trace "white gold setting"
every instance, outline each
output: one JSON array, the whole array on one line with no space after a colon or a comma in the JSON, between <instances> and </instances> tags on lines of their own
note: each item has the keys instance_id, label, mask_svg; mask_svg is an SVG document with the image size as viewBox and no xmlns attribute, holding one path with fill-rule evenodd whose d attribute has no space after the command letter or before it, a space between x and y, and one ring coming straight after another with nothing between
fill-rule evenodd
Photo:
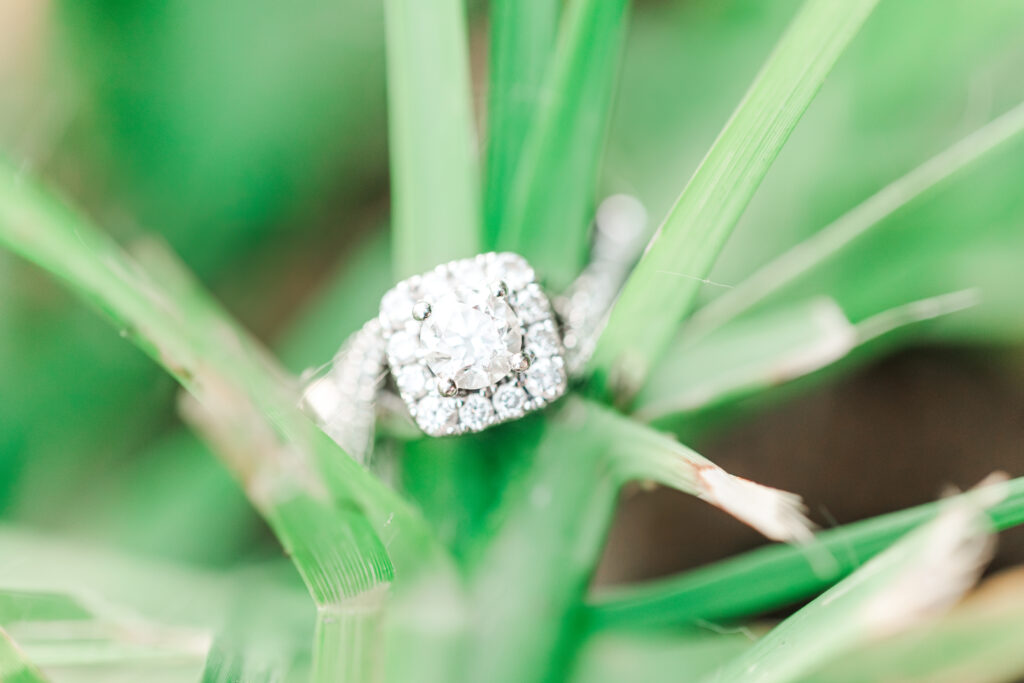
<instances>
[{"instance_id":1,"label":"white gold setting","mask_svg":"<svg viewBox=\"0 0 1024 683\"><path fill-rule=\"evenodd\" d=\"M389 369L399 391L417 425L429 435L436 436L476 432L504 421L516 419L557 399L567 390L566 364L557 324L549 301L534 280L534 272L523 258L513 253L491 253L448 263L399 283L383 297L379 316Z\"/></svg>"}]
</instances>

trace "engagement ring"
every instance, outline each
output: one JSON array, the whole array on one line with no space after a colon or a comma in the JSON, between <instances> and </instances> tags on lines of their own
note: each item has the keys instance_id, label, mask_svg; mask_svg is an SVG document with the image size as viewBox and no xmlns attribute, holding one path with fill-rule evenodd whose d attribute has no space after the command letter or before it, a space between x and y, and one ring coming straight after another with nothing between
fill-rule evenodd
<instances>
[{"instance_id":1,"label":"engagement ring","mask_svg":"<svg viewBox=\"0 0 1024 683\"><path fill-rule=\"evenodd\" d=\"M388 391L397 391L407 412L420 430L433 437L476 432L540 409L564 395L570 379L584 367L611 304L645 240L645 212L636 200L619 194L604 201L598 211L592 260L565 294L549 299L524 257L510 252L488 253L443 264L430 271L399 282L382 297L378 317L368 322L342 346L324 375L308 382L302 401L324 431L354 457L363 461L372 448L376 408Z\"/></svg>"}]
</instances>

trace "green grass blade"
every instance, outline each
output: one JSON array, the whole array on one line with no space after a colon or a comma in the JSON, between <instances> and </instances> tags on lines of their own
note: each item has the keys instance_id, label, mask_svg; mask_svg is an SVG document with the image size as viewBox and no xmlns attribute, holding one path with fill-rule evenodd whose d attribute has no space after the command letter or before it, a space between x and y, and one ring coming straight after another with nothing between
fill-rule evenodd
<instances>
[{"instance_id":1,"label":"green grass blade","mask_svg":"<svg viewBox=\"0 0 1024 683\"><path fill-rule=\"evenodd\" d=\"M621 631L611 630L590 634L582 645L571 680L575 683L620 683L624 681L641 681L645 683L673 683L696 680L741 654L751 646L752 633L745 629L716 634L706 630L670 629L665 631Z\"/></svg>"},{"instance_id":2,"label":"green grass blade","mask_svg":"<svg viewBox=\"0 0 1024 683\"><path fill-rule=\"evenodd\" d=\"M822 595L779 624L742 655L709 676L705 680L727 683L734 681L770 683L798 680L832 659L876 640L897 634L946 610L974 585L995 549L989 524L977 495L984 493L979 491L945 504L935 520L909 534Z\"/></svg>"},{"instance_id":3,"label":"green grass blade","mask_svg":"<svg viewBox=\"0 0 1024 683\"><path fill-rule=\"evenodd\" d=\"M766 486L730 474L714 463L670 436L593 402L586 402L587 408L597 418L596 423L601 427L604 451L609 463L623 483L638 481L658 483L698 498L732 516L773 540L792 542L806 542L812 538L812 524L807 518L802 500L798 495Z\"/></svg>"},{"instance_id":4,"label":"green grass blade","mask_svg":"<svg viewBox=\"0 0 1024 683\"><path fill-rule=\"evenodd\" d=\"M627 0L574 0L568 4L537 112L527 135L514 179L503 189L509 193L498 239L498 247L523 253L548 284L556 289L564 288L578 274L587 254L589 227L592 220L599 162L607 128L613 89L626 27Z\"/></svg>"},{"instance_id":5,"label":"green grass blade","mask_svg":"<svg viewBox=\"0 0 1024 683\"><path fill-rule=\"evenodd\" d=\"M47 679L25 655L4 629L0 628L0 681L7 683L46 683Z\"/></svg>"},{"instance_id":6,"label":"green grass blade","mask_svg":"<svg viewBox=\"0 0 1024 683\"><path fill-rule=\"evenodd\" d=\"M547 423L531 467L511 485L494 517L503 521L472 568L471 593L475 607L466 680L496 683L541 680L561 669L570 650L576 610L594 569L614 507L620 481L604 456L608 424L605 415L593 410L583 401L571 400Z\"/></svg>"},{"instance_id":7,"label":"green grass blade","mask_svg":"<svg viewBox=\"0 0 1024 683\"><path fill-rule=\"evenodd\" d=\"M501 219L505 212L508 194L534 112L541 106L541 87L555 40L560 10L559 3L548 0L493 0L490 4L490 43L484 201L485 248L496 248Z\"/></svg>"},{"instance_id":8,"label":"green grass blade","mask_svg":"<svg viewBox=\"0 0 1024 683\"><path fill-rule=\"evenodd\" d=\"M648 422L670 423L684 416L729 404L801 378L830 366L881 337L915 324L964 310L978 303L979 293L969 290L934 297L880 312L856 324L850 321L835 300L824 297L795 302L729 324L696 341L680 335L657 373L637 397L634 412L637 418ZM915 337L908 330L901 338L909 341Z\"/></svg>"},{"instance_id":9,"label":"green grass blade","mask_svg":"<svg viewBox=\"0 0 1024 683\"><path fill-rule=\"evenodd\" d=\"M695 313L685 329L686 338L692 340L706 335L747 311L812 270L820 267L840 255L844 247L870 231L884 225L896 227L883 221L912 201L1014 139L1024 131L1024 103L985 125L881 190L812 236L781 255Z\"/></svg>"},{"instance_id":10,"label":"green grass blade","mask_svg":"<svg viewBox=\"0 0 1024 683\"><path fill-rule=\"evenodd\" d=\"M427 3L416 0L385 0L389 126L393 207L394 275L403 279L451 259L475 255L480 251L480 185L468 63L466 25L462 0L443 0Z\"/></svg>"},{"instance_id":11,"label":"green grass blade","mask_svg":"<svg viewBox=\"0 0 1024 683\"><path fill-rule=\"evenodd\" d=\"M642 386L654 363L662 356L684 317L692 310L698 289L767 171L841 53L872 10L877 0L807 0L680 196L627 283L612 312L591 363L596 393L628 400Z\"/></svg>"},{"instance_id":12,"label":"green grass blade","mask_svg":"<svg viewBox=\"0 0 1024 683\"><path fill-rule=\"evenodd\" d=\"M1024 672L1024 650L1019 646L1024 640L1024 595L1020 590L1020 570L1002 579L998 576L986 582L962 604L941 618L885 640L872 642L847 655L826 663L822 668L806 678L804 683L868 683L884 680L925 683L931 681L972 681L976 683L997 683L1020 680Z\"/></svg>"},{"instance_id":13,"label":"green grass blade","mask_svg":"<svg viewBox=\"0 0 1024 683\"><path fill-rule=\"evenodd\" d=\"M910 508L819 533L816 540L835 560L834 570L824 574L805 549L792 546L772 545L678 576L638 586L608 591L593 604L590 610L591 624L595 629L623 625L651 626L665 624L691 623L698 620L728 621L792 604L825 589L883 550L904 534L934 518L942 504L937 502ZM1008 482L1006 498L986 511L996 529L1003 530L1024 523L1024 477Z\"/></svg>"},{"instance_id":14,"label":"green grass blade","mask_svg":"<svg viewBox=\"0 0 1024 683\"><path fill-rule=\"evenodd\" d=\"M443 556L421 519L396 495L350 459L300 412L291 380L261 348L232 322L175 263L165 263L159 278L151 277L113 242L79 216L6 166L0 166L0 242L65 281L71 288L106 312L123 333L169 371L204 406L203 416L216 415L214 437L223 448L222 454L253 500L293 549L308 548L311 561L324 563L322 577L334 586L309 586L319 596L363 590L391 577L391 564L377 536L403 530L390 548L391 558L411 571L423 566L424 555L443 561ZM367 528L346 530L347 516L363 517ZM360 570L350 577L337 573L347 568Z\"/></svg>"}]
</instances>

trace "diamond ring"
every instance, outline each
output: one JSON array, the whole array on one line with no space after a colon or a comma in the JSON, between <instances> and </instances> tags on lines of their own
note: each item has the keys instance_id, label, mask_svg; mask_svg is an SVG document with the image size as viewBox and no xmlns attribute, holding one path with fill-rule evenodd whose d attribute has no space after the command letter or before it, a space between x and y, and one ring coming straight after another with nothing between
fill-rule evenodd
<instances>
[{"instance_id":1,"label":"diamond ring","mask_svg":"<svg viewBox=\"0 0 1024 683\"><path fill-rule=\"evenodd\" d=\"M397 392L405 411L422 431L433 437L477 432L541 409L565 394L570 376L578 373L586 362L604 318L646 236L643 210L634 199L617 195L604 202L598 212L596 237L591 262L564 295L549 299L528 262L515 252L488 253L439 265L431 271L400 281L381 298L379 316L368 322L341 347L325 375L307 383L303 403L322 428L355 458L364 460L371 449L376 410Z\"/></svg>"}]
</instances>

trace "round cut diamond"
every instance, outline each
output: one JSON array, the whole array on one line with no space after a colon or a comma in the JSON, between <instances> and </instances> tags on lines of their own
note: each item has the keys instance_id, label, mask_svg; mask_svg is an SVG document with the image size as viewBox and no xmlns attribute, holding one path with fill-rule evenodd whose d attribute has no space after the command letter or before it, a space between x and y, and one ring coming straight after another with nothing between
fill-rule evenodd
<instances>
[{"instance_id":1,"label":"round cut diamond","mask_svg":"<svg viewBox=\"0 0 1024 683\"><path fill-rule=\"evenodd\" d=\"M389 329L400 329L410 318L415 301L405 287L396 287L385 294L380 307L382 324Z\"/></svg>"},{"instance_id":2,"label":"round cut diamond","mask_svg":"<svg viewBox=\"0 0 1024 683\"><path fill-rule=\"evenodd\" d=\"M550 358L541 358L531 365L526 374L525 383L525 388L531 395L548 399L555 399L562 393L565 383L564 370Z\"/></svg>"},{"instance_id":3,"label":"round cut diamond","mask_svg":"<svg viewBox=\"0 0 1024 683\"><path fill-rule=\"evenodd\" d=\"M417 398L421 396L430 389L430 381L432 378L428 370L419 364L411 364L403 367L398 371L396 380L400 389L411 396Z\"/></svg>"},{"instance_id":4,"label":"round cut diamond","mask_svg":"<svg viewBox=\"0 0 1024 683\"><path fill-rule=\"evenodd\" d=\"M479 393L469 395L464 401L459 412L460 421L467 428L473 431L478 431L490 424L493 420L494 414L494 410L490 401Z\"/></svg>"},{"instance_id":5,"label":"round cut diamond","mask_svg":"<svg viewBox=\"0 0 1024 683\"><path fill-rule=\"evenodd\" d=\"M456 424L458 407L455 399L433 395L429 395L419 401L416 407L415 416L418 423L425 432L432 435L442 435L450 432Z\"/></svg>"},{"instance_id":6,"label":"round cut diamond","mask_svg":"<svg viewBox=\"0 0 1024 683\"><path fill-rule=\"evenodd\" d=\"M393 361L398 364L404 364L415 360L417 353L417 343L415 335L409 331L399 331L392 335L388 341L387 352Z\"/></svg>"},{"instance_id":7,"label":"round cut diamond","mask_svg":"<svg viewBox=\"0 0 1024 683\"><path fill-rule=\"evenodd\" d=\"M515 306L521 320L525 323L533 323L550 317L550 309L547 299L536 284L532 284L517 292L515 296Z\"/></svg>"},{"instance_id":8,"label":"round cut diamond","mask_svg":"<svg viewBox=\"0 0 1024 683\"><path fill-rule=\"evenodd\" d=\"M454 381L458 389L477 390L491 385L512 372L512 356L522 350L522 330L517 316L504 298L494 296L487 288L477 289L458 287L447 292L435 301L430 301L431 313L422 326L420 338L430 370L441 379Z\"/></svg>"},{"instance_id":9,"label":"round cut diamond","mask_svg":"<svg viewBox=\"0 0 1024 683\"><path fill-rule=\"evenodd\" d=\"M534 325L529 328L526 335L526 345L527 349L539 357L547 357L559 355L561 351L561 343L559 339L553 323L550 321L545 321Z\"/></svg>"},{"instance_id":10,"label":"round cut diamond","mask_svg":"<svg viewBox=\"0 0 1024 683\"><path fill-rule=\"evenodd\" d=\"M498 388L493 395L493 404L498 416L502 419L506 419L519 416L523 414L523 409L528 397L523 389L512 383L507 383Z\"/></svg>"}]
</instances>

